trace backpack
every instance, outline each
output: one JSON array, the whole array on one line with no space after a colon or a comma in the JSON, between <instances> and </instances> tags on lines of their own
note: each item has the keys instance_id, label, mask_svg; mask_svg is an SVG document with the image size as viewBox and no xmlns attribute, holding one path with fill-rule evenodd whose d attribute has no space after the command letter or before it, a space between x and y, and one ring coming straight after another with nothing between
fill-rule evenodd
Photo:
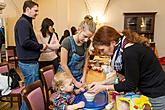
<instances>
[{"instance_id":1,"label":"backpack","mask_svg":"<svg viewBox=\"0 0 165 110\"><path fill-rule=\"evenodd\" d=\"M14 68L12 68L8 71L10 72L2 73L1 74L0 80L3 80L1 81L0 82L1 82L0 86L1 88L0 87L1 91L5 91L4 92L10 89L15 89L13 88L19 87L19 82L21 79L17 72Z\"/></svg>"}]
</instances>

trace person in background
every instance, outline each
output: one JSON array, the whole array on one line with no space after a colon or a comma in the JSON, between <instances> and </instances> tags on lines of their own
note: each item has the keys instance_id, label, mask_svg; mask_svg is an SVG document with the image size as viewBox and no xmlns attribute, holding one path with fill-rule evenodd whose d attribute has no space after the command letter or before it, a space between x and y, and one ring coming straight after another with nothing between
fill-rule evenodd
<instances>
[{"instance_id":1,"label":"person in background","mask_svg":"<svg viewBox=\"0 0 165 110\"><path fill-rule=\"evenodd\" d=\"M60 74L56 74L54 77L54 78L52 82L52 87L54 91L55 95L53 103L54 103L54 110L76 110L80 108L83 108L85 105L86 104L82 101L78 102L80 103L74 104L73 104L75 97L75 95L80 93L81 92L85 91L85 89L80 89L74 90L74 86L72 80L73 79L68 76L65 75L67 74L61 73Z\"/></svg>"},{"instance_id":2,"label":"person in background","mask_svg":"<svg viewBox=\"0 0 165 110\"><path fill-rule=\"evenodd\" d=\"M65 38L70 36L70 34L69 30L65 30L64 33L64 34L61 38L59 43L61 44L62 42ZM61 51L61 46L58 50L58 55L60 59Z\"/></svg>"},{"instance_id":3,"label":"person in background","mask_svg":"<svg viewBox=\"0 0 165 110\"><path fill-rule=\"evenodd\" d=\"M4 45L4 38L2 32L0 32L0 51L3 43Z\"/></svg>"},{"instance_id":4,"label":"person in background","mask_svg":"<svg viewBox=\"0 0 165 110\"><path fill-rule=\"evenodd\" d=\"M56 33L55 28L53 28L53 31L56 36L56 37L59 41L59 38L57 32Z\"/></svg>"},{"instance_id":5,"label":"person in background","mask_svg":"<svg viewBox=\"0 0 165 110\"><path fill-rule=\"evenodd\" d=\"M76 35L71 36L64 39L62 43L61 52L61 64L63 71L71 77L75 86L75 87L79 88L85 83L87 68L86 58L87 46L87 42L89 39L94 33L96 29L96 23L93 22L93 20L90 20L90 21L84 24L82 22L82 26L79 29ZM59 70L61 70L60 67Z\"/></svg>"},{"instance_id":6,"label":"person in background","mask_svg":"<svg viewBox=\"0 0 165 110\"><path fill-rule=\"evenodd\" d=\"M54 23L51 19L47 18L44 18L42 22L40 31L37 36L38 42L41 43L46 44L50 47L49 51L48 49L44 52L42 52L40 56L39 61L40 68L53 64L54 66L55 72L55 74L57 70L59 65L59 59L57 55L57 51L61 45L60 45L58 40L53 30L53 27Z\"/></svg>"},{"instance_id":7,"label":"person in background","mask_svg":"<svg viewBox=\"0 0 165 110\"><path fill-rule=\"evenodd\" d=\"M65 30L64 33L59 42L61 44L64 39L69 36L70 36L70 34L69 30Z\"/></svg>"},{"instance_id":8,"label":"person in background","mask_svg":"<svg viewBox=\"0 0 165 110\"><path fill-rule=\"evenodd\" d=\"M71 29L71 34L74 35L78 32L77 31L76 27L72 26Z\"/></svg>"},{"instance_id":9,"label":"person in background","mask_svg":"<svg viewBox=\"0 0 165 110\"><path fill-rule=\"evenodd\" d=\"M5 43L5 38L4 27L2 27L4 26L0 27L0 51L3 43L4 45Z\"/></svg>"},{"instance_id":10,"label":"person in background","mask_svg":"<svg viewBox=\"0 0 165 110\"><path fill-rule=\"evenodd\" d=\"M149 100L152 105L153 110L165 110L165 74L156 56L153 51L149 46L149 44L148 39L142 36L140 36L135 32L131 32L130 30L126 30L122 32L122 34L117 32L114 28L108 26L104 26L99 29L98 30L94 36L93 43L95 50L97 50L100 55L112 56L111 67L119 73L125 76L125 80L122 82L120 82L113 84L95 83L95 82L91 84L91 88L89 90L90 92L94 92L96 93L107 90L111 91L124 92L131 92L138 88L141 93L149 98ZM116 74L116 72L113 73Z\"/></svg>"},{"instance_id":11,"label":"person in background","mask_svg":"<svg viewBox=\"0 0 165 110\"><path fill-rule=\"evenodd\" d=\"M33 27L32 20L35 19L38 14L38 4L30 0L28 0L24 2L23 9L23 13L21 17L18 20L15 25L14 32L15 35L16 51L18 59L18 64L21 71L24 77L25 86L26 86L34 82L39 79L39 65L38 61L40 54L41 51L45 51L48 47L47 43L43 44L38 43L36 36L34 32ZM21 107L21 110L27 110L27 107L24 101Z\"/></svg>"}]
</instances>

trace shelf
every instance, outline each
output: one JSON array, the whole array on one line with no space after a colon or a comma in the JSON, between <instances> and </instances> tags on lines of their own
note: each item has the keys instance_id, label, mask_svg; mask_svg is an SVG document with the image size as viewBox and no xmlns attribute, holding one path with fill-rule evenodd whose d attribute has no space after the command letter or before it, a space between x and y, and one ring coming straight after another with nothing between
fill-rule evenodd
<instances>
[{"instance_id":1,"label":"shelf","mask_svg":"<svg viewBox=\"0 0 165 110\"><path fill-rule=\"evenodd\" d=\"M144 34L146 36L150 36L148 37L152 40L150 41L154 41L154 28L155 16L156 12L144 12L140 13L124 13L124 29L131 29L131 30L140 34Z\"/></svg>"}]
</instances>

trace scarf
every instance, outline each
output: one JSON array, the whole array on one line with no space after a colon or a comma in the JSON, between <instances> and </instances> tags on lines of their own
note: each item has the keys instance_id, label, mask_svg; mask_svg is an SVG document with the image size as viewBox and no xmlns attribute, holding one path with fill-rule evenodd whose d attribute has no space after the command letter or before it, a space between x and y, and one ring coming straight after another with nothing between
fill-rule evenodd
<instances>
[{"instance_id":1,"label":"scarf","mask_svg":"<svg viewBox=\"0 0 165 110\"><path fill-rule=\"evenodd\" d=\"M125 44L124 43L126 42L123 42L127 39L126 38L124 35L123 37L119 39L119 41L116 46L116 48L114 54L112 58L111 65L112 68L117 71L121 71L123 66L122 56L123 48Z\"/></svg>"}]
</instances>

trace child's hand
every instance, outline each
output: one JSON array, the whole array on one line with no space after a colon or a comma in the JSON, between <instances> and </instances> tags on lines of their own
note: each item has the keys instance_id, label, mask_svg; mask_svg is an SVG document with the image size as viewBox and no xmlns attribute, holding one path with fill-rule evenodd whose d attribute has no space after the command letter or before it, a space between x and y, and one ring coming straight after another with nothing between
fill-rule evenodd
<instances>
[{"instance_id":1,"label":"child's hand","mask_svg":"<svg viewBox=\"0 0 165 110\"><path fill-rule=\"evenodd\" d=\"M99 84L95 84L97 85L93 85L90 89L89 88L87 92L92 93L98 94L97 93L107 90L106 89L106 85Z\"/></svg>"},{"instance_id":2,"label":"child's hand","mask_svg":"<svg viewBox=\"0 0 165 110\"><path fill-rule=\"evenodd\" d=\"M81 82L77 82L77 81L73 84L78 88L80 88L83 84Z\"/></svg>"},{"instance_id":3,"label":"child's hand","mask_svg":"<svg viewBox=\"0 0 165 110\"><path fill-rule=\"evenodd\" d=\"M85 102L81 101L80 102L76 104L70 105L67 106L67 110L76 110L84 107L85 106Z\"/></svg>"},{"instance_id":4,"label":"child's hand","mask_svg":"<svg viewBox=\"0 0 165 110\"><path fill-rule=\"evenodd\" d=\"M80 88L79 89L80 92L84 92L86 90L82 87Z\"/></svg>"},{"instance_id":5,"label":"child's hand","mask_svg":"<svg viewBox=\"0 0 165 110\"><path fill-rule=\"evenodd\" d=\"M85 91L85 89L81 87L82 88L76 89L74 90L75 94L78 94Z\"/></svg>"},{"instance_id":6,"label":"child's hand","mask_svg":"<svg viewBox=\"0 0 165 110\"><path fill-rule=\"evenodd\" d=\"M81 102L77 103L77 105L79 108L83 108L85 106L85 102L83 101L79 101Z\"/></svg>"}]
</instances>

